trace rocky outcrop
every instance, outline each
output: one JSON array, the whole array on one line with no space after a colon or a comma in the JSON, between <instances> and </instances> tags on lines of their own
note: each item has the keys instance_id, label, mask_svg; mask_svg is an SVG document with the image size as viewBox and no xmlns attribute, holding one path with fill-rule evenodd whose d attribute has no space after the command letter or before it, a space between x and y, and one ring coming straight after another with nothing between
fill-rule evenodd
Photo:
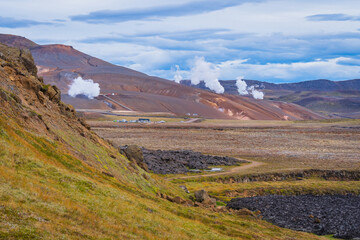
<instances>
[{"instance_id":1,"label":"rocky outcrop","mask_svg":"<svg viewBox=\"0 0 360 240\"><path fill-rule=\"evenodd\" d=\"M19 49L0 44L0 87L2 98L5 101L1 104L6 108L12 109L17 117L21 116L25 119L30 119L35 116L45 124L43 116L57 115L60 108L60 112L75 120L78 120L74 110L69 107L65 104L61 102L61 95L60 91L56 86L46 85L43 83L43 79L37 76L37 69L30 51L26 49ZM11 103L12 99L17 105ZM41 113L43 109L45 114Z\"/></svg>"},{"instance_id":2,"label":"rocky outcrop","mask_svg":"<svg viewBox=\"0 0 360 240\"><path fill-rule=\"evenodd\" d=\"M312 232L321 235L328 235L333 234L337 237L347 239L360 238L360 196L346 195L333 195L315 196L311 195L293 196L280 196L272 195L267 196L248 198L239 198L233 199L228 203L227 207L235 209L241 209L246 208L252 211L259 210L263 218L278 226L300 231Z\"/></svg>"},{"instance_id":3,"label":"rocky outcrop","mask_svg":"<svg viewBox=\"0 0 360 240\"><path fill-rule=\"evenodd\" d=\"M194 193L195 199L195 200L203 205L208 206L215 206L216 204L216 200L215 198L211 198L205 190L199 190Z\"/></svg>"},{"instance_id":4,"label":"rocky outcrop","mask_svg":"<svg viewBox=\"0 0 360 240\"><path fill-rule=\"evenodd\" d=\"M121 153L126 156L129 160L136 164L143 169L148 172L149 172L148 166L144 160L143 152L141 148L136 145L131 145L127 146L128 145L120 147L120 153Z\"/></svg>"}]
</instances>

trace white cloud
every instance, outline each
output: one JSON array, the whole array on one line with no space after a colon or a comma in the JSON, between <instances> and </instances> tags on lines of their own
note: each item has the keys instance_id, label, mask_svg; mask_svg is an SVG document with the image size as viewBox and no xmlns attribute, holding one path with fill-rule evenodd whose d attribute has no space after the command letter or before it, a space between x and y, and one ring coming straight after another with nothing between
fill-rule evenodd
<instances>
[{"instance_id":1,"label":"white cloud","mask_svg":"<svg viewBox=\"0 0 360 240\"><path fill-rule=\"evenodd\" d=\"M0 32L21 35L42 43L62 43L71 45L84 52L111 62L127 66L146 73L171 79L175 76L170 67L178 64L182 70L181 75L185 79L190 76L184 70L192 68L185 62L197 56L203 56L221 69L220 79L233 79L237 76L244 75L248 78L263 80L295 81L318 78L343 79L359 77L359 68L360 50L358 24L350 21L346 22L312 22L305 18L312 15L340 13L348 15L358 15L360 1L349 0L337 1L322 0L316 1L307 0L301 1L273 0L260 3L250 3L217 11L191 16L169 17L164 20L150 21L137 21L109 24L89 24L70 21L69 16L82 14L109 9L119 10L160 6L169 4L169 0L156 0L152 1L140 0L129 1L121 0L81 0L77 1L65 0L54 6L55 1L36 0L32 1L18 0L1 1L2 17L50 22L58 18L66 21L56 26L33 26L29 28L13 29L0 28ZM200 29L225 29L220 33L215 33L204 39L197 39L194 31L194 39L186 41L186 33ZM83 39L104 37L128 36L124 42L112 43L82 43ZM161 32L180 37L171 39L156 34ZM327 38L331 35L341 34L338 39ZM191 2L194 0L181 0L178 4ZM136 37L142 34L150 35L142 39ZM347 33L354 34L354 36L342 36ZM317 57L325 60L315 61ZM343 56L352 56L354 57L340 58Z\"/></svg>"},{"instance_id":2,"label":"white cloud","mask_svg":"<svg viewBox=\"0 0 360 240\"><path fill-rule=\"evenodd\" d=\"M319 79L323 79L340 80L358 78L360 77L360 66L354 66L341 64L345 61L351 61L351 58L340 57L332 59L307 62L302 62L283 64L278 63L259 65L261 64L250 64L245 62L230 67L223 64L218 65L223 66L221 69L221 77L224 79L234 74L244 74L247 79L264 80L283 80L294 81L300 79L304 80Z\"/></svg>"},{"instance_id":3,"label":"white cloud","mask_svg":"<svg viewBox=\"0 0 360 240\"><path fill-rule=\"evenodd\" d=\"M285 80L291 82L298 81L299 79L304 80L324 79L337 80L355 79L360 77L360 66L352 64L354 62L359 63L350 58L340 57L338 58L323 60L319 59L315 61L307 62L302 62L283 64L278 63L260 64L251 64L246 62L246 60L238 60L222 62L213 67L217 69L219 78L225 80L233 80L235 79L234 75L245 75L247 79L269 81L281 81ZM252 92L245 86L243 87L241 79L245 77L239 77L237 78L240 89L244 89L244 95L246 91ZM187 75L191 73L183 71L183 75ZM229 64L229 62L235 63L237 64ZM161 73L165 76L165 71Z\"/></svg>"}]
</instances>

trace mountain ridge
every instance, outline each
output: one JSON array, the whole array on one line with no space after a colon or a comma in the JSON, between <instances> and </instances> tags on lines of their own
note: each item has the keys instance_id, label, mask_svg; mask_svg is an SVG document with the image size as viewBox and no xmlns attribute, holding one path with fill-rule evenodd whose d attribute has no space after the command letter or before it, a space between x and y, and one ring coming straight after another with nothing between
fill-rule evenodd
<instances>
[{"instance_id":1,"label":"mountain ridge","mask_svg":"<svg viewBox=\"0 0 360 240\"><path fill-rule=\"evenodd\" d=\"M272 83L264 81L250 80L244 79L248 86L254 85L258 85L260 89L277 90L305 91L330 91L349 90L360 89L360 79L356 79L336 81L329 80L325 79L309 80L291 83ZM231 94L237 94L236 80L218 80L224 88L226 93ZM180 83L189 86L194 86L203 89L207 89L203 82L197 85L193 85L190 80L182 80Z\"/></svg>"},{"instance_id":2,"label":"mountain ridge","mask_svg":"<svg viewBox=\"0 0 360 240\"><path fill-rule=\"evenodd\" d=\"M279 101L297 104L320 114L333 118L360 118L360 79L356 79L339 81L334 81L323 79L311 80L294 83L281 83L277 84L253 80L244 80L248 86L254 86L265 94L265 99L276 101ZM235 80L219 80L225 90L225 93L233 95L239 95ZM203 82L195 86L191 84L191 80L182 80L182 84L208 90Z\"/></svg>"}]
</instances>

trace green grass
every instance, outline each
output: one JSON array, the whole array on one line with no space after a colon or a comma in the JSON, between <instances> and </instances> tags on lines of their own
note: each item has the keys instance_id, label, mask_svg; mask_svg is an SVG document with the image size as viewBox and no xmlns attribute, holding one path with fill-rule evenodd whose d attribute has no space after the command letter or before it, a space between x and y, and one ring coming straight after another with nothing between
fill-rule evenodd
<instances>
[{"instance_id":1,"label":"green grass","mask_svg":"<svg viewBox=\"0 0 360 240\"><path fill-rule=\"evenodd\" d=\"M332 194L351 194L360 195L360 181L327 181L323 179L313 178L311 179L307 179L296 181L295 180L289 181L265 182L232 183L231 184L227 183L226 184L214 182L198 182L194 181L186 183L187 188L192 192L202 189L206 190L212 195L224 201L228 201L232 198L237 197L249 197L274 194L279 195L294 195L313 194L317 195Z\"/></svg>"}]
</instances>

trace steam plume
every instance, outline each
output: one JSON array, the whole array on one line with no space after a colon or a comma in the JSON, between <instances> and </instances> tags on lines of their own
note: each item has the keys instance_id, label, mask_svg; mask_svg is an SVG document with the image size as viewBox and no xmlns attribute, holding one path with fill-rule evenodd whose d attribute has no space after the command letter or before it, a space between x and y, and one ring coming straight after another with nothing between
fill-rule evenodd
<instances>
[{"instance_id":1,"label":"steam plume","mask_svg":"<svg viewBox=\"0 0 360 240\"><path fill-rule=\"evenodd\" d=\"M236 85L238 89L239 94L242 95L246 95L250 93L247 90L247 83L244 81L243 80L244 77L238 77L236 83Z\"/></svg>"},{"instance_id":2,"label":"steam plume","mask_svg":"<svg viewBox=\"0 0 360 240\"><path fill-rule=\"evenodd\" d=\"M72 84L69 87L69 89L68 94L73 97L75 97L78 95L84 95L88 97L90 99L92 99L100 94L100 88L98 83L94 83L92 79L83 79L82 77L78 77L74 79Z\"/></svg>"},{"instance_id":3,"label":"steam plume","mask_svg":"<svg viewBox=\"0 0 360 240\"><path fill-rule=\"evenodd\" d=\"M194 65L191 70L191 83L195 85L199 84L201 80L205 82L205 86L214 91L217 93L224 93L224 89L222 85L220 83L218 79L220 75L220 69L213 64L205 61L204 57L197 57L196 56Z\"/></svg>"},{"instance_id":4,"label":"steam plume","mask_svg":"<svg viewBox=\"0 0 360 240\"><path fill-rule=\"evenodd\" d=\"M248 88L248 89L252 95L254 99L263 99L264 97L264 93L254 88L256 87L254 85Z\"/></svg>"},{"instance_id":5,"label":"steam plume","mask_svg":"<svg viewBox=\"0 0 360 240\"><path fill-rule=\"evenodd\" d=\"M181 74L180 75L180 70L179 65L174 66L176 67L176 71L174 76L174 80L175 82L180 83L180 82L183 78Z\"/></svg>"},{"instance_id":6,"label":"steam plume","mask_svg":"<svg viewBox=\"0 0 360 240\"><path fill-rule=\"evenodd\" d=\"M238 93L241 95L247 95L251 94L252 95L254 99L263 99L264 97L264 93L256 89L257 85L253 85L249 87L248 87L246 82L242 79L245 77L238 77L236 83L236 85L238 89Z\"/></svg>"}]
</instances>

